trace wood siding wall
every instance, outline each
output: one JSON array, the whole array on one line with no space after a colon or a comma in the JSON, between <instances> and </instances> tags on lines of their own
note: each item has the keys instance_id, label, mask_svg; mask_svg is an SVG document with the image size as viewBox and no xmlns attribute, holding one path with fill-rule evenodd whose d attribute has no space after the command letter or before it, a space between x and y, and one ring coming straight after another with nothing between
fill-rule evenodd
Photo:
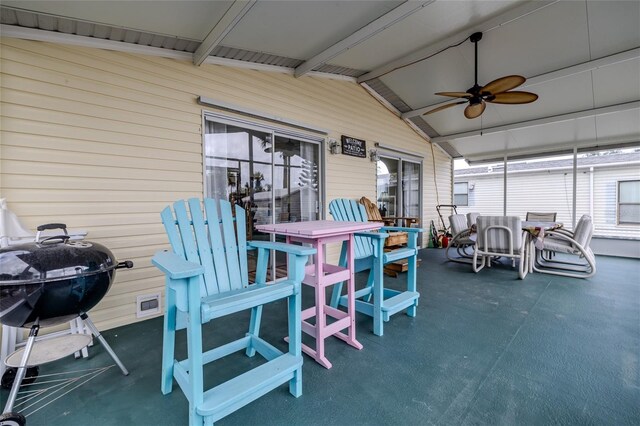
<instances>
[{"instance_id":1,"label":"wood siding wall","mask_svg":"<svg viewBox=\"0 0 640 426\"><path fill-rule=\"evenodd\" d=\"M436 218L433 167L435 162L440 203L451 203L451 160L436 148L434 162L429 144L355 83L314 77L295 78L284 74L209 65L198 67L176 60L24 40L1 38L1 102L0 191L8 205L30 229L47 222L63 222L74 228L86 229L90 240L102 243L111 249L119 260L134 260L135 269L121 271L107 296L91 313L99 328L106 329L136 321L136 296L163 290L163 277L149 262L155 252L167 248L167 240L159 219L161 208L178 199L203 196L202 158L202 112L206 109L195 102L199 95L329 130L331 138L339 139L342 134L366 140L368 148L379 142L424 155L423 222ZM366 159L329 154L326 150L326 202L339 197L375 197L375 164Z\"/></svg>"}]
</instances>

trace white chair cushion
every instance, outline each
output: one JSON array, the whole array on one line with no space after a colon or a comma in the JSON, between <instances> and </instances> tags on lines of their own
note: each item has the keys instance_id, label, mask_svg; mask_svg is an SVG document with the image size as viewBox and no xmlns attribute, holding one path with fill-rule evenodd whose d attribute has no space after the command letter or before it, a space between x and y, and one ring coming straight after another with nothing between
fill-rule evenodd
<instances>
[{"instance_id":1,"label":"white chair cushion","mask_svg":"<svg viewBox=\"0 0 640 426\"><path fill-rule=\"evenodd\" d=\"M522 246L522 223L520 218L516 216L479 216L477 219L477 233L478 231L477 243L480 250L491 252L504 254L508 253L511 246L514 254L519 254ZM487 230L491 226L503 226L511 230L511 238L509 238L509 234L505 229L493 228ZM487 229L486 242L485 239L485 230Z\"/></svg>"},{"instance_id":2,"label":"white chair cushion","mask_svg":"<svg viewBox=\"0 0 640 426\"><path fill-rule=\"evenodd\" d=\"M463 231L467 230L467 222L466 217L462 214L456 214L449 216L449 220L451 228L451 232L453 236L455 236Z\"/></svg>"}]
</instances>

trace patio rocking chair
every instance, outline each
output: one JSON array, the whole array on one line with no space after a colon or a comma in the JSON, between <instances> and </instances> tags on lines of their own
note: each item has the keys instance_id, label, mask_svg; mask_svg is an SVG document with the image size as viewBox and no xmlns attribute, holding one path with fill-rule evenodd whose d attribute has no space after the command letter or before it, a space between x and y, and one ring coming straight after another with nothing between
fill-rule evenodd
<instances>
[{"instance_id":1,"label":"patio rocking chair","mask_svg":"<svg viewBox=\"0 0 640 426\"><path fill-rule=\"evenodd\" d=\"M472 265L474 272L478 272L486 266L491 268L491 259L497 257L507 257L512 259L512 266L515 267L516 260L519 260L518 277L523 280L529 271L529 265L527 260L528 248L526 232L522 230L522 223L520 218L516 216L479 216L477 219L477 239L472 261Z\"/></svg>"},{"instance_id":2,"label":"patio rocking chair","mask_svg":"<svg viewBox=\"0 0 640 426\"><path fill-rule=\"evenodd\" d=\"M451 233L453 236L446 249L445 254L448 260L460 263L471 263L473 256L473 249L476 242L470 238L471 233L471 229L467 227L467 218L462 214L455 214L448 217L449 218ZM457 253L457 257L453 255L450 251L455 249Z\"/></svg>"},{"instance_id":3,"label":"patio rocking chair","mask_svg":"<svg viewBox=\"0 0 640 426\"><path fill-rule=\"evenodd\" d=\"M187 203L180 201L162 211L161 216L173 251L157 252L151 262L166 274L166 309L164 320L161 391L164 395L171 392L174 378L189 401L189 426L210 425L284 383L289 382L289 392L297 398L302 394L301 370L303 362L301 352L301 281L308 256L315 253L315 249L287 244L271 242L246 242L246 216L243 208L235 204L235 219L229 201L204 200L204 215L200 199L190 199ZM268 361L207 391L203 389L204 365L241 350L251 357L257 352ZM251 309L251 318L247 334L235 341L204 351L202 325L212 320L246 309ZM285 354L258 336L263 304L287 298L289 349ZM269 253L272 248L288 254L288 279L267 285L266 281ZM187 359L180 361L174 359L176 331L184 328L187 334ZM257 249L256 284L248 285L247 250Z\"/></svg>"},{"instance_id":4,"label":"patio rocking chair","mask_svg":"<svg viewBox=\"0 0 640 426\"><path fill-rule=\"evenodd\" d=\"M406 309L408 316L415 317L420 295L416 288L417 255L418 249L417 242L418 234L424 230L417 228L382 227L379 232L365 232L357 233L355 237L355 272L370 270L366 287L355 292L355 307L357 311L373 317L373 333L379 336L383 336L383 322L388 322L391 315ZM329 209L334 220L362 222L368 221L367 213L364 206L353 200L345 199L335 199L330 202ZM404 259L408 260L407 283L407 289L403 291L384 288L384 275L383 271L384 265ZM384 251L384 241L388 236L388 231L400 231L408 233L408 241L407 246L388 251ZM331 299L331 307L347 306L347 296L342 294L342 283L338 283L334 287ZM339 265L346 266L347 259L346 244L343 243L339 260Z\"/></svg>"},{"instance_id":5,"label":"patio rocking chair","mask_svg":"<svg viewBox=\"0 0 640 426\"><path fill-rule=\"evenodd\" d=\"M576 225L574 232L561 229L546 232L543 242L543 248L536 251L536 257L533 267L533 271L544 273L577 278L588 278L596 274L596 265L595 256L590 247L590 242L593 235L593 223L590 215L583 215ZM576 256L583 260L574 261L546 258L541 255L546 251L557 253L563 253L566 255Z\"/></svg>"}]
</instances>

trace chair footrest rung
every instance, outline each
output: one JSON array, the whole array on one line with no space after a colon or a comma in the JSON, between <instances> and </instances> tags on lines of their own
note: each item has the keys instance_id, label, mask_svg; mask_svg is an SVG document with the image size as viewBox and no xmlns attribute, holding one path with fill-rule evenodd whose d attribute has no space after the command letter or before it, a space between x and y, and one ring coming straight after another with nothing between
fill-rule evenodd
<instances>
[{"instance_id":1,"label":"chair footrest rung","mask_svg":"<svg viewBox=\"0 0 640 426\"><path fill-rule=\"evenodd\" d=\"M382 307L382 312L388 312L390 315L408 307L414 304L416 300L420 297L420 293L416 292L405 291L394 296L384 301Z\"/></svg>"},{"instance_id":2,"label":"chair footrest rung","mask_svg":"<svg viewBox=\"0 0 640 426\"><path fill-rule=\"evenodd\" d=\"M214 416L214 422L263 395L291 379L295 370L302 366L303 359L287 353L209 390L204 393L203 402L196 409L198 414L204 416Z\"/></svg>"}]
</instances>

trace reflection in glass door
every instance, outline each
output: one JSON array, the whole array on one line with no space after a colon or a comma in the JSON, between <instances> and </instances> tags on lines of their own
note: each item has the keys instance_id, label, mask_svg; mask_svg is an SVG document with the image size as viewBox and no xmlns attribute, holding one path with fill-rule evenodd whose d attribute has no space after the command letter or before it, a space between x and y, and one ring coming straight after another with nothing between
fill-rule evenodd
<instances>
[{"instance_id":1,"label":"reflection in glass door","mask_svg":"<svg viewBox=\"0 0 640 426\"><path fill-rule=\"evenodd\" d=\"M275 223L297 222L320 219L319 166L319 144L279 135L275 135L273 183ZM286 257L284 253L277 252L276 257L276 274L277 278L286 276ZM277 236L276 241L284 242L284 237Z\"/></svg>"},{"instance_id":2,"label":"reflection in glass door","mask_svg":"<svg viewBox=\"0 0 640 426\"><path fill-rule=\"evenodd\" d=\"M241 206L245 209L247 226L246 234L247 240L270 240L273 236L257 231L256 226L266 224L315 220L320 219L320 143L287 136L266 130L261 130L213 121L206 119L204 147L205 157L205 196L217 199L224 199ZM276 279L286 275L286 257L277 252L275 260ZM249 273L251 282L255 271L255 258L249 257ZM273 275L271 270L267 279L272 279ZM284 241L284 238L277 237L276 241Z\"/></svg>"},{"instance_id":3,"label":"reflection in glass door","mask_svg":"<svg viewBox=\"0 0 640 426\"><path fill-rule=\"evenodd\" d=\"M399 160L390 158L382 157L377 163L377 201L380 212L383 217L392 217L397 216L398 176L398 166Z\"/></svg>"},{"instance_id":4,"label":"reflection in glass door","mask_svg":"<svg viewBox=\"0 0 640 426\"><path fill-rule=\"evenodd\" d=\"M377 163L377 201L378 207L383 217L421 217L421 163L399 158L382 157ZM404 226L402 222L397 225Z\"/></svg>"},{"instance_id":5,"label":"reflection in glass door","mask_svg":"<svg viewBox=\"0 0 640 426\"><path fill-rule=\"evenodd\" d=\"M420 190L421 186L420 171L420 164L406 160L401 160L402 168L402 216L409 217L420 217Z\"/></svg>"}]
</instances>

